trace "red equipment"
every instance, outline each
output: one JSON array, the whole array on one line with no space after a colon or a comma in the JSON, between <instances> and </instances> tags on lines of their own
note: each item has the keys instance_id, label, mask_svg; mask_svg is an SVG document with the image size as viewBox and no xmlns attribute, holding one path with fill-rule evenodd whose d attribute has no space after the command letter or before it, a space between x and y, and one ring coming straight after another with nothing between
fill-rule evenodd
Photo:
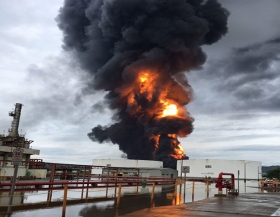
<instances>
[{"instance_id":1,"label":"red equipment","mask_svg":"<svg viewBox=\"0 0 280 217\"><path fill-rule=\"evenodd\" d=\"M216 188L218 188L218 192L222 192L222 188L227 188L225 189L233 190L235 189L234 178L234 174L232 173L226 173L220 172L222 173L219 173L218 179L214 181L216 184ZM230 175L231 177L231 181L224 179L223 180L223 175Z\"/></svg>"}]
</instances>

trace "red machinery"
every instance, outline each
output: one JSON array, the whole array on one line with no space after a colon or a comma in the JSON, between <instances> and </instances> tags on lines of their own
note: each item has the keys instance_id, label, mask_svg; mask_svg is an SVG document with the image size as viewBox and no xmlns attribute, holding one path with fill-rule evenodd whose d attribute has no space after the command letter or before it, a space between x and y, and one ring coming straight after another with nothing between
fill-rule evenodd
<instances>
[{"instance_id":1,"label":"red machinery","mask_svg":"<svg viewBox=\"0 0 280 217\"><path fill-rule=\"evenodd\" d=\"M232 173L226 173L220 172L222 173L219 173L218 179L214 181L216 184L216 188L218 188L218 192L222 192L222 188L227 188L225 189L233 190L234 192L235 188L234 179L234 174ZM223 175L230 175L231 177L231 181L224 179L223 180Z\"/></svg>"}]
</instances>

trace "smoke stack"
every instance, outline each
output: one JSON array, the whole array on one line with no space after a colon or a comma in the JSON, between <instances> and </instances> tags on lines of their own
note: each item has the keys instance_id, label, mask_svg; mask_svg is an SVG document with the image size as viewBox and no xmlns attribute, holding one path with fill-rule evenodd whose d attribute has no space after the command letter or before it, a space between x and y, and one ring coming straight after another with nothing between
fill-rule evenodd
<instances>
[{"instance_id":1,"label":"smoke stack","mask_svg":"<svg viewBox=\"0 0 280 217\"><path fill-rule=\"evenodd\" d=\"M18 103L16 103L15 108L15 110L11 112L9 112L9 116L12 116L13 118L13 120L11 124L11 129L9 129L9 136L14 137L18 137L19 135L18 131L20 118L22 106L22 104Z\"/></svg>"}]
</instances>

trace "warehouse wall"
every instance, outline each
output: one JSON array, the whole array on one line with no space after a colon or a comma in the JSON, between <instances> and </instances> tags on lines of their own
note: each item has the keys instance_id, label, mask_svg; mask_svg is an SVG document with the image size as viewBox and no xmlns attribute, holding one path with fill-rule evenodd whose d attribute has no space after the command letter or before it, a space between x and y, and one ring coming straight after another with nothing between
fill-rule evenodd
<instances>
[{"instance_id":1,"label":"warehouse wall","mask_svg":"<svg viewBox=\"0 0 280 217\"><path fill-rule=\"evenodd\" d=\"M259 161L232 160L202 159L198 159L196 160L178 160L177 163L178 176L181 176L181 169L183 166L183 170L187 171L186 177L197 177L202 178L206 176L209 177L217 178L220 172L233 173L237 179L238 175L239 170L239 178L243 180L245 176L247 179L261 179L261 169L262 163ZM185 175L183 172L183 176Z\"/></svg>"},{"instance_id":2,"label":"warehouse wall","mask_svg":"<svg viewBox=\"0 0 280 217\"><path fill-rule=\"evenodd\" d=\"M163 166L163 162L159 161L138 160L122 159L93 159L92 164L92 165L97 166L119 167L141 168L162 168ZM92 172L94 174L100 174L102 173L102 169L101 168L99 169L93 169Z\"/></svg>"}]
</instances>

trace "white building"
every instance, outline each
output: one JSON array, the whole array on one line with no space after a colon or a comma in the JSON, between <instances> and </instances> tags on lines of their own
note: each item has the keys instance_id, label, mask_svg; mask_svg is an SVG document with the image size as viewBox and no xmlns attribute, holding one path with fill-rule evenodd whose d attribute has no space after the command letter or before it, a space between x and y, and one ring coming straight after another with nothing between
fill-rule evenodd
<instances>
[{"instance_id":1,"label":"white building","mask_svg":"<svg viewBox=\"0 0 280 217\"><path fill-rule=\"evenodd\" d=\"M93 166L112 167L121 167L140 168L162 168L163 166L163 162L159 161L138 160L122 159L93 159L92 164ZM95 168L93 169L92 170L92 174L102 174L102 168Z\"/></svg>"},{"instance_id":2,"label":"white building","mask_svg":"<svg viewBox=\"0 0 280 217\"><path fill-rule=\"evenodd\" d=\"M158 161L140 160L122 159L93 159L92 164L92 165L96 166L100 166L117 167L123 167L140 168L144 167L151 168L161 168L163 167L163 163L162 161Z\"/></svg>"},{"instance_id":3,"label":"white building","mask_svg":"<svg viewBox=\"0 0 280 217\"><path fill-rule=\"evenodd\" d=\"M117 169L113 169L120 167L120 169L118 169L118 173L123 175L126 176L138 176L138 170L135 170L139 168L139 176L142 177L155 177L176 178L177 176L177 171L173 169L167 168L163 168L163 162L161 161L138 160L126 159L95 159L91 162L93 166L100 166L100 168L96 168L92 169L92 174L107 174L107 168L103 168L101 167L106 167L111 168L110 171L111 175L115 173ZM131 168L132 169L127 169L127 168Z\"/></svg>"},{"instance_id":4,"label":"white building","mask_svg":"<svg viewBox=\"0 0 280 217\"><path fill-rule=\"evenodd\" d=\"M205 176L213 178L217 178L220 172L229 173L233 173L236 179L238 178L238 173L240 179L262 179L262 163L259 161L234 160L210 159L195 159L197 160L191 159L193 160L178 160L177 163L178 176L188 177L197 178L205 178Z\"/></svg>"}]
</instances>

